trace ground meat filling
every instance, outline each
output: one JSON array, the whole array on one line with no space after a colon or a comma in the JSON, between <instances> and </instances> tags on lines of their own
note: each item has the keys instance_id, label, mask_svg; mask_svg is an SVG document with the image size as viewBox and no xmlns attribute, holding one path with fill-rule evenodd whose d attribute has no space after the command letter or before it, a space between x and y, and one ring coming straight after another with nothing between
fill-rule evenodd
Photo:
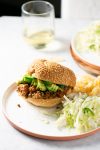
<instances>
[{"instance_id":1,"label":"ground meat filling","mask_svg":"<svg viewBox=\"0 0 100 150\"><path fill-rule=\"evenodd\" d=\"M17 86L17 90L20 95L25 97L26 98L31 97L29 98L41 99L54 98L59 97L60 98L64 96L68 91L70 89L72 89L72 87L67 86L66 85L62 91L58 90L55 92L45 91L41 91L37 89L36 88L35 86L26 84L20 84Z\"/></svg>"}]
</instances>

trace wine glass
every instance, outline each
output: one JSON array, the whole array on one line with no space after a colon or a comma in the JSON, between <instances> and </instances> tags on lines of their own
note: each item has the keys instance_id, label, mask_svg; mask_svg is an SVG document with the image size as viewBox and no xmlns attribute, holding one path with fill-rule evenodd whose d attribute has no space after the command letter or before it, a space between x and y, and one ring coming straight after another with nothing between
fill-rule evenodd
<instances>
[{"instance_id":1,"label":"wine glass","mask_svg":"<svg viewBox=\"0 0 100 150\"><path fill-rule=\"evenodd\" d=\"M31 1L24 3L22 6L22 16L24 29L23 32L24 39L31 45L37 49L40 49L46 47L54 38L54 22L55 14L53 5L51 3L44 1Z\"/></svg>"}]
</instances>

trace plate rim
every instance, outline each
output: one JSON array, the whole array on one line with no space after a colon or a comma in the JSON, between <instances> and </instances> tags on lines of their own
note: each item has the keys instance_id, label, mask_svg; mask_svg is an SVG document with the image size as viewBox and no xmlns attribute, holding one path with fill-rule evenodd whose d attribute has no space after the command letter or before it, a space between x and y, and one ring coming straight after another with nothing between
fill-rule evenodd
<instances>
[{"instance_id":1,"label":"plate rim","mask_svg":"<svg viewBox=\"0 0 100 150\"><path fill-rule=\"evenodd\" d=\"M89 62L84 59L86 58L84 58L80 55L79 54L76 49L75 46L75 39L76 39L79 32L77 32L73 37L71 41L70 47L75 55L77 55L75 56L79 58L77 59L79 59L85 63L85 64L89 65L89 66L94 68L95 69L100 70L100 66Z\"/></svg>"},{"instance_id":2,"label":"plate rim","mask_svg":"<svg viewBox=\"0 0 100 150\"><path fill-rule=\"evenodd\" d=\"M91 64L81 59L73 50L71 44L70 46L70 52L73 58L78 65L85 70L93 74L100 75L100 68L95 68L99 66L94 66Z\"/></svg>"},{"instance_id":3,"label":"plate rim","mask_svg":"<svg viewBox=\"0 0 100 150\"><path fill-rule=\"evenodd\" d=\"M12 88L12 86L16 86L16 83L12 83L5 91L2 98L2 112L5 117L12 127L13 127L19 131L23 133L32 137L41 138L39 139L54 140L65 141L70 140L74 140L84 138L88 136L92 135L98 132L99 130L100 132L100 127L95 129L91 131L80 134L68 136L51 136L43 134L39 134L34 132L32 132L21 127L12 121L7 113L6 109L4 105L5 100L5 96L8 91L8 90Z\"/></svg>"}]
</instances>

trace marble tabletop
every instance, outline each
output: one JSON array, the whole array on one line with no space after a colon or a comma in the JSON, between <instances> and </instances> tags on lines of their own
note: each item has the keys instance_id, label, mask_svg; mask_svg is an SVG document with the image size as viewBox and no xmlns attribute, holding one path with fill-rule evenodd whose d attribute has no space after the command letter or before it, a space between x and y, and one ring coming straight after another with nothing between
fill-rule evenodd
<instances>
[{"instance_id":1,"label":"marble tabletop","mask_svg":"<svg viewBox=\"0 0 100 150\"><path fill-rule=\"evenodd\" d=\"M68 66L75 71L76 75L81 74L85 74L85 72L78 67L73 60L69 52L70 42L71 39L74 34L75 33L83 27L92 21L93 20L71 20L55 19L56 44L59 47L55 47L54 46L52 51L37 51L33 48L25 43L22 36L22 30L23 26L22 21L20 17L1 17L0 20L0 70L1 68L0 75L0 99L2 99L2 96L4 92L8 85L15 81L24 73L27 66L31 63L34 58L47 58L52 59L59 58L59 60L62 60L61 63ZM60 150L60 149L65 150L85 150L83 149L90 150L95 150L93 149L99 150L100 148L100 133L97 133L89 137L82 139L70 141L51 141L40 139L38 139L34 137L30 137L21 133L15 129L11 127L7 121L4 117L2 113L2 101L0 101L0 150L39 150L43 149L45 150L49 149ZM59 49L57 48L60 47Z\"/></svg>"}]
</instances>

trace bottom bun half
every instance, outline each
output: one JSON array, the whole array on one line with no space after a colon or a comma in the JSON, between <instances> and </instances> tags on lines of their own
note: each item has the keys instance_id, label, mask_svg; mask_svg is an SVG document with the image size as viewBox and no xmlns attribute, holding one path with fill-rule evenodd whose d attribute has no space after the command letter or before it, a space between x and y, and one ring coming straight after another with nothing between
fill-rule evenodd
<instances>
[{"instance_id":1,"label":"bottom bun half","mask_svg":"<svg viewBox=\"0 0 100 150\"><path fill-rule=\"evenodd\" d=\"M64 98L62 97L63 98L59 98L45 99L40 99L28 98L24 98L26 101L36 106L43 107L47 107L47 108L56 106L57 105L60 103L61 103L61 100L62 102Z\"/></svg>"}]
</instances>

